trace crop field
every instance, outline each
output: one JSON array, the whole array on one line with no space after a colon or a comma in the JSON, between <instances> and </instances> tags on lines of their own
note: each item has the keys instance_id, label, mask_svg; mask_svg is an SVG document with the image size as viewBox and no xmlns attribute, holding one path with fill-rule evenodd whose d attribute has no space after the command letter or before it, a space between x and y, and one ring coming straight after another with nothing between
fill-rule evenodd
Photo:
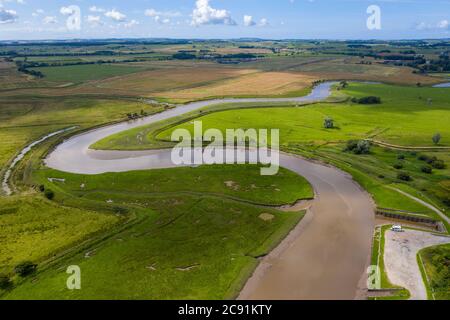
<instances>
[{"instance_id":1,"label":"crop field","mask_svg":"<svg viewBox=\"0 0 450 320\"><path fill-rule=\"evenodd\" d=\"M175 93L171 96L167 96L163 93L156 93L161 91L172 90L176 92L187 88L207 86L208 84L222 81L233 78L238 78L243 75L254 72L250 70L219 67L206 64L194 63L190 65L182 64L177 67L175 63L172 67L160 66L154 70L142 72L125 76L118 77L96 83L97 87L112 89L126 90L147 96L157 96L174 99ZM204 93L201 97L207 97Z\"/></svg>"},{"instance_id":2,"label":"crop field","mask_svg":"<svg viewBox=\"0 0 450 320\"><path fill-rule=\"evenodd\" d=\"M206 98L225 97L249 97L268 96L272 97L283 96L302 96L317 78L294 73L280 72L257 72L217 83L184 90L160 92L154 93L158 97L166 97L172 100L179 101L188 101L201 100Z\"/></svg>"},{"instance_id":3,"label":"crop field","mask_svg":"<svg viewBox=\"0 0 450 320\"><path fill-rule=\"evenodd\" d=\"M101 65L78 65L72 66L50 67L43 67L31 69L42 72L47 80L53 82L64 82L77 83L89 80L96 80L118 76L140 71L141 69L136 67L103 64Z\"/></svg>"}]
</instances>

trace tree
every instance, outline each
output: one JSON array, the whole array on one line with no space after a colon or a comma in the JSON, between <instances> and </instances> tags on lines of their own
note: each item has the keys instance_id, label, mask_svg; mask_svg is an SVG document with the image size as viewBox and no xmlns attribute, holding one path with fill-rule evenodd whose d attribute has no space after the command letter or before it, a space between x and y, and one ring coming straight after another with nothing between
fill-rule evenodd
<instances>
[{"instance_id":1,"label":"tree","mask_svg":"<svg viewBox=\"0 0 450 320\"><path fill-rule=\"evenodd\" d=\"M324 121L324 126L326 129L330 129L334 128L334 120L332 118L328 117L326 117Z\"/></svg>"},{"instance_id":2,"label":"tree","mask_svg":"<svg viewBox=\"0 0 450 320\"><path fill-rule=\"evenodd\" d=\"M424 173L429 174L431 174L433 169L432 168L432 167L428 165L425 165L421 167L421 171Z\"/></svg>"},{"instance_id":3,"label":"tree","mask_svg":"<svg viewBox=\"0 0 450 320\"><path fill-rule=\"evenodd\" d=\"M435 145L439 144L439 143L441 139L441 135L440 133L436 133L432 138L432 140Z\"/></svg>"},{"instance_id":4,"label":"tree","mask_svg":"<svg viewBox=\"0 0 450 320\"><path fill-rule=\"evenodd\" d=\"M0 289L6 290L10 288L12 285L12 283L10 279L7 275L1 274L0 275Z\"/></svg>"},{"instance_id":5,"label":"tree","mask_svg":"<svg viewBox=\"0 0 450 320\"><path fill-rule=\"evenodd\" d=\"M346 151L352 152L359 155L362 154L369 154L370 152L371 145L370 141L364 140L351 140L347 142L347 146L345 150Z\"/></svg>"},{"instance_id":6,"label":"tree","mask_svg":"<svg viewBox=\"0 0 450 320\"><path fill-rule=\"evenodd\" d=\"M412 180L409 174L405 172L399 172L397 176L398 179L404 181L410 181Z\"/></svg>"},{"instance_id":7,"label":"tree","mask_svg":"<svg viewBox=\"0 0 450 320\"><path fill-rule=\"evenodd\" d=\"M395 163L393 166L395 169L402 169L403 168L403 164L400 162Z\"/></svg>"},{"instance_id":8,"label":"tree","mask_svg":"<svg viewBox=\"0 0 450 320\"><path fill-rule=\"evenodd\" d=\"M46 189L44 192L45 197L50 200L52 200L53 199L55 195L53 191L50 189Z\"/></svg>"},{"instance_id":9,"label":"tree","mask_svg":"<svg viewBox=\"0 0 450 320\"><path fill-rule=\"evenodd\" d=\"M379 104L381 103L381 99L380 97L372 96L367 96L369 97L364 97L357 99L359 98L352 98L352 102L360 104Z\"/></svg>"},{"instance_id":10,"label":"tree","mask_svg":"<svg viewBox=\"0 0 450 320\"><path fill-rule=\"evenodd\" d=\"M36 272L37 267L38 266L30 261L26 261L17 265L14 269L15 273L22 277L25 277L32 274Z\"/></svg>"},{"instance_id":11,"label":"tree","mask_svg":"<svg viewBox=\"0 0 450 320\"><path fill-rule=\"evenodd\" d=\"M434 161L431 164L433 168L438 169L445 169L445 164L443 160L438 160L438 159Z\"/></svg>"},{"instance_id":12,"label":"tree","mask_svg":"<svg viewBox=\"0 0 450 320\"><path fill-rule=\"evenodd\" d=\"M346 89L344 88L348 87L348 82L344 80L345 81L341 81L340 84L341 88Z\"/></svg>"}]
</instances>

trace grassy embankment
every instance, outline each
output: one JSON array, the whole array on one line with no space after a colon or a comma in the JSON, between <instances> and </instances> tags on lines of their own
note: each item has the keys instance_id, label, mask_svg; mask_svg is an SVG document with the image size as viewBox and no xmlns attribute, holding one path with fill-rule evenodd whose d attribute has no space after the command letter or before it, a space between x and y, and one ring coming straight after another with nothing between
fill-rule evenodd
<instances>
[{"instance_id":1,"label":"grassy embankment","mask_svg":"<svg viewBox=\"0 0 450 320\"><path fill-rule=\"evenodd\" d=\"M385 296L376 296L370 297L370 291L369 294L369 300L405 300L409 298L410 294L408 290L392 284L389 280L388 276L385 269L384 262L385 231L391 229L391 225L377 226L374 233L372 252L371 259L371 265L379 267L379 272L381 289L393 290L392 293Z\"/></svg>"},{"instance_id":2,"label":"grassy embankment","mask_svg":"<svg viewBox=\"0 0 450 320\"><path fill-rule=\"evenodd\" d=\"M450 244L438 246L422 249L418 254L418 262L427 291L428 299L437 300L450 300L450 280L449 273L450 251Z\"/></svg>"}]
</instances>

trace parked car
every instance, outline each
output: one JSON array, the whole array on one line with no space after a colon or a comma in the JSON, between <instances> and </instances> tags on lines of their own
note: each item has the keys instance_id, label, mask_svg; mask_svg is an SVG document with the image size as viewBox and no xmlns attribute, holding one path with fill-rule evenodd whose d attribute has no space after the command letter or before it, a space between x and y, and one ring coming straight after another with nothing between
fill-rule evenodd
<instances>
[{"instance_id":1,"label":"parked car","mask_svg":"<svg viewBox=\"0 0 450 320\"><path fill-rule=\"evenodd\" d=\"M391 230L395 232L403 232L403 230L402 226L398 225L393 225L395 226L392 226Z\"/></svg>"}]
</instances>

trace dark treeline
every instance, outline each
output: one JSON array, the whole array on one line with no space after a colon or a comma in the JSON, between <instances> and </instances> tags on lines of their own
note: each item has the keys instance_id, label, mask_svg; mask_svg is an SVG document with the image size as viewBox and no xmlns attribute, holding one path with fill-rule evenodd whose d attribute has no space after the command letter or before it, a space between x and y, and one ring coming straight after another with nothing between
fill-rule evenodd
<instances>
[{"instance_id":1,"label":"dark treeline","mask_svg":"<svg viewBox=\"0 0 450 320\"><path fill-rule=\"evenodd\" d=\"M59 56L64 57L90 56L119 56L134 55L149 54L153 54L153 51L137 52L120 52L108 50L99 50L101 51L89 52L78 52L60 53L56 52L52 53L19 53L16 51L12 51L0 52L0 56L7 56L15 58L24 57L55 57Z\"/></svg>"}]
</instances>

